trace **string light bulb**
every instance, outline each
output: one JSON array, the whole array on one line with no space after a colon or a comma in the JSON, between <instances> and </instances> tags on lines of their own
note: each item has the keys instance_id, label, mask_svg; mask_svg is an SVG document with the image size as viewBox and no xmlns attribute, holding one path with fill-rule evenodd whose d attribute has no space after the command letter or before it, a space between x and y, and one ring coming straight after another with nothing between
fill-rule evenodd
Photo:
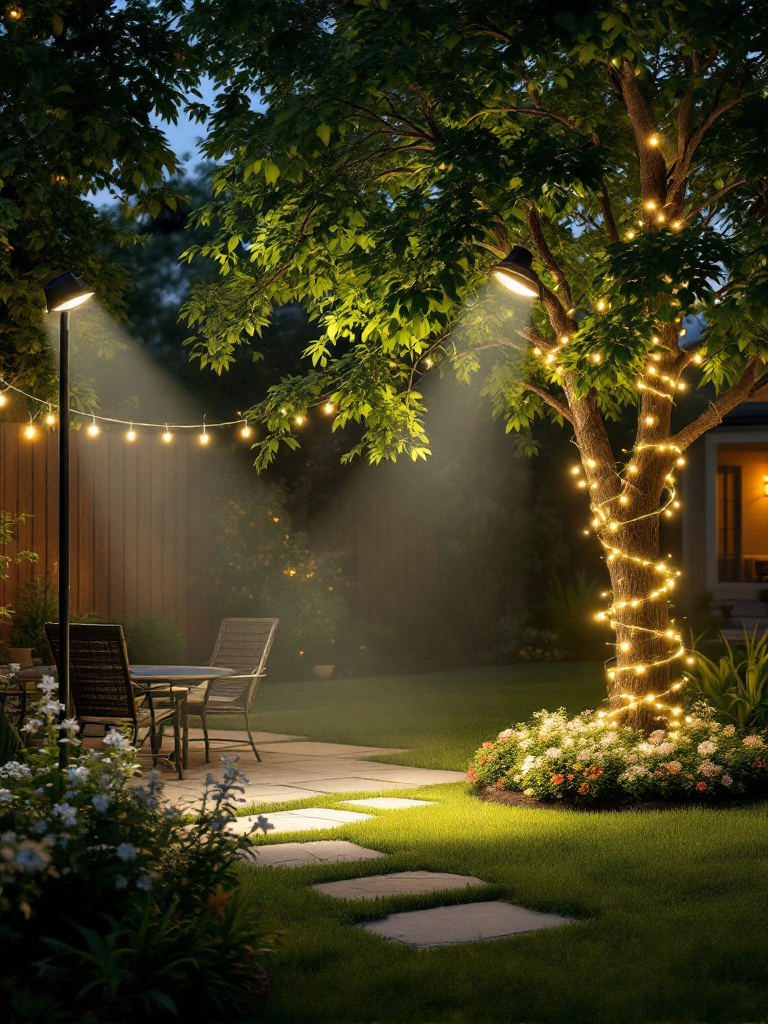
<instances>
[{"instance_id":1,"label":"string light bulb","mask_svg":"<svg viewBox=\"0 0 768 1024\"><path fill-rule=\"evenodd\" d=\"M252 430L248 424L247 420L243 422L243 426L240 432L241 436L246 439L250 437L252 433Z\"/></svg>"},{"instance_id":2,"label":"string light bulb","mask_svg":"<svg viewBox=\"0 0 768 1024\"><path fill-rule=\"evenodd\" d=\"M49 405L48 411L45 417L45 424L50 427L54 426L56 423L56 417L51 407Z\"/></svg>"},{"instance_id":3,"label":"string light bulb","mask_svg":"<svg viewBox=\"0 0 768 1024\"><path fill-rule=\"evenodd\" d=\"M172 434L168 427L168 424L166 424L166 428L164 433L162 435L162 441L167 444L171 442L173 438Z\"/></svg>"},{"instance_id":4,"label":"string light bulb","mask_svg":"<svg viewBox=\"0 0 768 1024\"><path fill-rule=\"evenodd\" d=\"M335 407L331 401L327 401L323 406L323 411L328 415L332 415L335 411Z\"/></svg>"},{"instance_id":5,"label":"string light bulb","mask_svg":"<svg viewBox=\"0 0 768 1024\"><path fill-rule=\"evenodd\" d=\"M88 435L94 438L100 434L100 429L96 421L94 416L92 420L92 423L88 426L87 431Z\"/></svg>"},{"instance_id":6,"label":"string light bulb","mask_svg":"<svg viewBox=\"0 0 768 1024\"><path fill-rule=\"evenodd\" d=\"M5 388L4 390L0 390L0 407L6 406L8 401Z\"/></svg>"},{"instance_id":7,"label":"string light bulb","mask_svg":"<svg viewBox=\"0 0 768 1024\"><path fill-rule=\"evenodd\" d=\"M26 437L31 440L35 438L36 434L36 430L33 422L32 415L30 412L30 418L29 423L24 432Z\"/></svg>"},{"instance_id":8,"label":"string light bulb","mask_svg":"<svg viewBox=\"0 0 768 1024\"><path fill-rule=\"evenodd\" d=\"M129 442L135 442L137 434L133 428L133 423L131 422L129 430L126 433L126 440Z\"/></svg>"}]
</instances>

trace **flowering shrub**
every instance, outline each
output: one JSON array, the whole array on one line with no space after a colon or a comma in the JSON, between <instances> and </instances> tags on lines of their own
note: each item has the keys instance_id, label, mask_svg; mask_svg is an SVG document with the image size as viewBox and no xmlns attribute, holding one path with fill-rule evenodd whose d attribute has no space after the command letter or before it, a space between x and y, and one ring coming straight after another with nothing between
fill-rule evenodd
<instances>
[{"instance_id":1,"label":"flowering shrub","mask_svg":"<svg viewBox=\"0 0 768 1024\"><path fill-rule=\"evenodd\" d=\"M240 899L236 886L240 847L249 843L225 832L244 780L234 763L226 762L221 783L208 776L202 812L193 824L162 800L162 784L156 772L136 780L136 752L122 733L113 730L104 739L105 751L83 750L76 738L77 723L65 720L70 739L60 741L57 721L60 709L54 680L45 678L40 685L43 696L24 729L33 744L0 766L0 944L3 966L0 988L0 1020L11 1021L70 1019L84 1014L92 1021L151 1021L170 1016L185 1020L239 1019L265 982L261 959L272 938L253 909ZM70 743L70 765L63 773L58 765L58 743Z\"/></svg>"},{"instance_id":2,"label":"flowering shrub","mask_svg":"<svg viewBox=\"0 0 768 1024\"><path fill-rule=\"evenodd\" d=\"M518 791L544 801L571 800L578 804L609 803L633 803L652 800L712 802L768 794L768 736L763 732L737 730L735 726L717 723L712 710L701 703L680 723L647 735L589 711L569 720L564 709L551 713L544 710L534 715L531 721L502 731L494 742L485 742L469 764L468 780L474 787L493 786L501 790Z\"/></svg>"}]
</instances>

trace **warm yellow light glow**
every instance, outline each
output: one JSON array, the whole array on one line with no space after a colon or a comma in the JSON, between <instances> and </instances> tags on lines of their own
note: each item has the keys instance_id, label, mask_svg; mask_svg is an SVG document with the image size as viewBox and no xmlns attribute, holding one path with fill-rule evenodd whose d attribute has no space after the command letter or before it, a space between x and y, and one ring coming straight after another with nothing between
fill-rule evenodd
<instances>
[{"instance_id":1,"label":"warm yellow light glow","mask_svg":"<svg viewBox=\"0 0 768 1024\"><path fill-rule=\"evenodd\" d=\"M599 299L596 304L596 309L601 312L606 309L606 301L602 299Z\"/></svg>"},{"instance_id":2,"label":"warm yellow light glow","mask_svg":"<svg viewBox=\"0 0 768 1024\"><path fill-rule=\"evenodd\" d=\"M7 397L5 391L0 391L0 407L6 406L7 402Z\"/></svg>"},{"instance_id":3,"label":"warm yellow light glow","mask_svg":"<svg viewBox=\"0 0 768 1024\"><path fill-rule=\"evenodd\" d=\"M125 437L128 442L134 442L137 436L131 424L130 429L126 433Z\"/></svg>"},{"instance_id":4,"label":"warm yellow light glow","mask_svg":"<svg viewBox=\"0 0 768 1024\"><path fill-rule=\"evenodd\" d=\"M36 435L36 431L34 426L31 420L24 432L25 436L29 439L34 439Z\"/></svg>"},{"instance_id":5,"label":"warm yellow light glow","mask_svg":"<svg viewBox=\"0 0 768 1024\"><path fill-rule=\"evenodd\" d=\"M648 145L652 147L657 147L660 141L658 136L656 134L652 134L648 139Z\"/></svg>"},{"instance_id":6,"label":"warm yellow light glow","mask_svg":"<svg viewBox=\"0 0 768 1024\"><path fill-rule=\"evenodd\" d=\"M52 410L49 410L45 417L45 424L48 426L54 426L56 423L56 417Z\"/></svg>"},{"instance_id":7,"label":"warm yellow light glow","mask_svg":"<svg viewBox=\"0 0 768 1024\"><path fill-rule=\"evenodd\" d=\"M597 353L593 353L591 357L593 362L597 364L601 362L602 358L601 354L596 352Z\"/></svg>"},{"instance_id":8,"label":"warm yellow light glow","mask_svg":"<svg viewBox=\"0 0 768 1024\"><path fill-rule=\"evenodd\" d=\"M570 339L569 337L564 335L565 336L561 336L560 340L560 344L564 346L569 344Z\"/></svg>"},{"instance_id":9,"label":"warm yellow light glow","mask_svg":"<svg viewBox=\"0 0 768 1024\"><path fill-rule=\"evenodd\" d=\"M666 217L663 213L659 213L656 218L657 223L663 223L666 221Z\"/></svg>"},{"instance_id":10,"label":"warm yellow light glow","mask_svg":"<svg viewBox=\"0 0 768 1024\"><path fill-rule=\"evenodd\" d=\"M646 210L651 211L655 210L657 203L653 200L647 200L643 205Z\"/></svg>"},{"instance_id":11,"label":"warm yellow light glow","mask_svg":"<svg viewBox=\"0 0 768 1024\"><path fill-rule=\"evenodd\" d=\"M247 422L245 422L240 432L243 438L250 438L252 431Z\"/></svg>"},{"instance_id":12,"label":"warm yellow light glow","mask_svg":"<svg viewBox=\"0 0 768 1024\"><path fill-rule=\"evenodd\" d=\"M164 443L172 443L173 435L166 425L166 430L162 435L162 439Z\"/></svg>"},{"instance_id":13,"label":"warm yellow light glow","mask_svg":"<svg viewBox=\"0 0 768 1024\"><path fill-rule=\"evenodd\" d=\"M510 275L502 270L496 269L494 273L495 278L509 290L516 294L527 297L534 298L539 298L539 293L533 285L526 283L523 279Z\"/></svg>"},{"instance_id":14,"label":"warm yellow light glow","mask_svg":"<svg viewBox=\"0 0 768 1024\"><path fill-rule=\"evenodd\" d=\"M676 220L671 223L671 227L675 230L680 230L682 227L682 221L680 220Z\"/></svg>"},{"instance_id":15,"label":"warm yellow light glow","mask_svg":"<svg viewBox=\"0 0 768 1024\"><path fill-rule=\"evenodd\" d=\"M625 495L621 495L619 499L620 504L625 505L629 503L629 498Z\"/></svg>"},{"instance_id":16,"label":"warm yellow light glow","mask_svg":"<svg viewBox=\"0 0 768 1024\"><path fill-rule=\"evenodd\" d=\"M87 431L88 435L92 437L97 437L100 433L100 429L94 418L91 424L88 426Z\"/></svg>"},{"instance_id":17,"label":"warm yellow light glow","mask_svg":"<svg viewBox=\"0 0 768 1024\"><path fill-rule=\"evenodd\" d=\"M207 445L209 442L210 436L204 428L202 435L201 433L199 440L202 445Z\"/></svg>"},{"instance_id":18,"label":"warm yellow light glow","mask_svg":"<svg viewBox=\"0 0 768 1024\"><path fill-rule=\"evenodd\" d=\"M655 424L656 420L652 415L649 415L644 418L645 425L651 426Z\"/></svg>"},{"instance_id":19,"label":"warm yellow light glow","mask_svg":"<svg viewBox=\"0 0 768 1024\"><path fill-rule=\"evenodd\" d=\"M301 415L297 415L295 418L295 424L300 427L301 426L305 423L305 418Z\"/></svg>"},{"instance_id":20,"label":"warm yellow light glow","mask_svg":"<svg viewBox=\"0 0 768 1024\"><path fill-rule=\"evenodd\" d=\"M331 415L335 412L335 408L332 402L328 401L323 406L323 410L327 415Z\"/></svg>"},{"instance_id":21,"label":"warm yellow light glow","mask_svg":"<svg viewBox=\"0 0 768 1024\"><path fill-rule=\"evenodd\" d=\"M7 17L11 20L17 21L22 19L24 13L22 8L18 5L12 3L6 10Z\"/></svg>"},{"instance_id":22,"label":"warm yellow light glow","mask_svg":"<svg viewBox=\"0 0 768 1024\"><path fill-rule=\"evenodd\" d=\"M629 230L626 235L627 240L633 240L636 236L636 232L633 230Z\"/></svg>"}]
</instances>

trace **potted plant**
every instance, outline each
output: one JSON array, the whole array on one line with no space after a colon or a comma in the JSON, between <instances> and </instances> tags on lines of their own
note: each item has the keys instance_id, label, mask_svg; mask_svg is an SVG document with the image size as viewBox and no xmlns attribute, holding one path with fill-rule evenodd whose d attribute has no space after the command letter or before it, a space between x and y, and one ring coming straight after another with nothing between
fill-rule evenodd
<instances>
[{"instance_id":1,"label":"potted plant","mask_svg":"<svg viewBox=\"0 0 768 1024\"><path fill-rule=\"evenodd\" d=\"M47 664L52 661L46 638L44 626L46 622L55 621L58 616L57 582L54 574L48 571L42 574L38 574L23 586L17 610L14 614L9 641L9 660L20 664L22 668L32 666L34 657Z\"/></svg>"}]
</instances>

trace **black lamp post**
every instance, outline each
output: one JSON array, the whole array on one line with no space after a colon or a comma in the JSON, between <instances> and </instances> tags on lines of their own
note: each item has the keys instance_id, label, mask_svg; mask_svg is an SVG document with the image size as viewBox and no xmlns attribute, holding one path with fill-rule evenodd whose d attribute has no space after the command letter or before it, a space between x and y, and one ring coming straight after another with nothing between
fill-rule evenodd
<instances>
[{"instance_id":1,"label":"black lamp post","mask_svg":"<svg viewBox=\"0 0 768 1024\"><path fill-rule=\"evenodd\" d=\"M70 692L69 678L70 660L69 627L70 615L70 408L69 399L69 311L86 302L95 293L70 271L51 280L44 288L48 312L60 312L59 348L60 352L59 379L59 627L60 645L59 668L59 698L64 707L60 715L60 722L68 715ZM60 742L59 764L62 769L68 764L68 743ZM63 728L60 732L60 740L67 739Z\"/></svg>"},{"instance_id":2,"label":"black lamp post","mask_svg":"<svg viewBox=\"0 0 768 1024\"><path fill-rule=\"evenodd\" d=\"M498 281L514 293L531 298L541 298L542 283L532 268L533 254L523 246L515 246L503 261L493 268L493 272Z\"/></svg>"}]
</instances>

